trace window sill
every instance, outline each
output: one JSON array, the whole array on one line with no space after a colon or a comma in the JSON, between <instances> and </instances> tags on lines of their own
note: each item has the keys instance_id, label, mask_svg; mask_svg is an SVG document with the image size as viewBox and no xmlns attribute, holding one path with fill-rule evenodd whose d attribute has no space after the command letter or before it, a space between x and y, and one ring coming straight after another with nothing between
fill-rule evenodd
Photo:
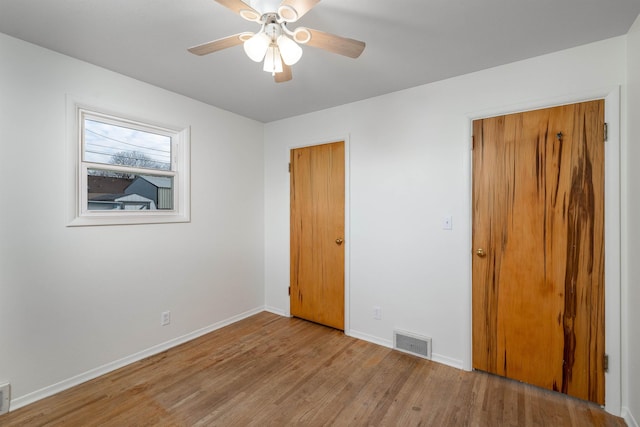
<instances>
[{"instance_id":1,"label":"window sill","mask_svg":"<svg viewBox=\"0 0 640 427\"><path fill-rule=\"evenodd\" d=\"M157 214L147 212L139 215L131 214L124 215L120 213L116 214L94 214L76 217L69 221L67 225L69 227L98 226L119 225L153 224L172 223L186 223L190 222L190 218L185 215L161 213Z\"/></svg>"}]
</instances>

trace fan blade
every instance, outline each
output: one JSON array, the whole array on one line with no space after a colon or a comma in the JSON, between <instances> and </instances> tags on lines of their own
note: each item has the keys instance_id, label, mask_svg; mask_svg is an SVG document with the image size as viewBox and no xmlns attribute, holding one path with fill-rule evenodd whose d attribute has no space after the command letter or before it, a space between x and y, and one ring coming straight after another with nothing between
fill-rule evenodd
<instances>
[{"instance_id":1,"label":"fan blade","mask_svg":"<svg viewBox=\"0 0 640 427\"><path fill-rule=\"evenodd\" d=\"M296 20L299 19L316 5L321 0L282 0L280 7L284 6L288 6L292 8L296 11L297 15Z\"/></svg>"},{"instance_id":2,"label":"fan blade","mask_svg":"<svg viewBox=\"0 0 640 427\"><path fill-rule=\"evenodd\" d=\"M204 55L208 54L231 47L238 45L243 43L243 37L247 37L247 35L252 33L240 33L234 35L223 38L189 48L188 51L194 54L199 55Z\"/></svg>"},{"instance_id":3,"label":"fan blade","mask_svg":"<svg viewBox=\"0 0 640 427\"><path fill-rule=\"evenodd\" d=\"M306 43L307 45L323 49L330 52L346 56L352 58L358 58L365 48L365 42L360 41L335 35L317 30L307 29L311 35L310 40Z\"/></svg>"},{"instance_id":4,"label":"fan blade","mask_svg":"<svg viewBox=\"0 0 640 427\"><path fill-rule=\"evenodd\" d=\"M283 71L275 74L274 79L276 83L280 83L284 82L289 81L292 79L292 74L291 67L283 63Z\"/></svg>"},{"instance_id":5,"label":"fan blade","mask_svg":"<svg viewBox=\"0 0 640 427\"><path fill-rule=\"evenodd\" d=\"M224 6L248 20L253 21L258 21L262 15L246 3L240 0L214 0L223 6Z\"/></svg>"}]
</instances>

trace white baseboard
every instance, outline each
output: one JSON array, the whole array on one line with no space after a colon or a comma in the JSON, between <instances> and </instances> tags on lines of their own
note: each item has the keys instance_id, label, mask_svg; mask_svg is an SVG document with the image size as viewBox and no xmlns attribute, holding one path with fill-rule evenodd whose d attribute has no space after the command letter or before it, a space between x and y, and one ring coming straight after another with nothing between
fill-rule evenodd
<instances>
[{"instance_id":1,"label":"white baseboard","mask_svg":"<svg viewBox=\"0 0 640 427\"><path fill-rule=\"evenodd\" d=\"M463 366L464 366L462 361L457 359L455 359L438 354L434 353L432 353L432 361L446 365L455 368L462 370L464 370Z\"/></svg>"},{"instance_id":2,"label":"white baseboard","mask_svg":"<svg viewBox=\"0 0 640 427\"><path fill-rule=\"evenodd\" d=\"M125 366L187 342L226 326L266 310L264 306L253 309L176 338L131 355L96 368L57 383L11 400L10 406L10 410L13 411L42 399L46 398L70 388L101 376Z\"/></svg>"},{"instance_id":3,"label":"white baseboard","mask_svg":"<svg viewBox=\"0 0 640 427\"><path fill-rule=\"evenodd\" d=\"M621 415L622 417L625 421L628 427L639 427L638 423L631 412L628 407L622 407Z\"/></svg>"},{"instance_id":4,"label":"white baseboard","mask_svg":"<svg viewBox=\"0 0 640 427\"><path fill-rule=\"evenodd\" d=\"M348 335L352 337L366 341L389 348L393 348L393 342L388 340L381 339L381 338L351 329Z\"/></svg>"},{"instance_id":5,"label":"white baseboard","mask_svg":"<svg viewBox=\"0 0 640 427\"><path fill-rule=\"evenodd\" d=\"M284 310L269 306L266 306L263 310L280 316L286 317L290 317L290 315Z\"/></svg>"}]
</instances>

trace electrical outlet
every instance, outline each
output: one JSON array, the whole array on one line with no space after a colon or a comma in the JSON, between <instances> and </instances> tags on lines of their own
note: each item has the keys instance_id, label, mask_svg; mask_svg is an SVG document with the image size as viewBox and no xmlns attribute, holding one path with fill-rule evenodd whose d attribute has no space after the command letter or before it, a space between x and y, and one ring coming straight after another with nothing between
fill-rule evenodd
<instances>
[{"instance_id":1,"label":"electrical outlet","mask_svg":"<svg viewBox=\"0 0 640 427\"><path fill-rule=\"evenodd\" d=\"M442 220L442 228L445 230L452 230L452 217L450 216L444 216Z\"/></svg>"},{"instance_id":2,"label":"electrical outlet","mask_svg":"<svg viewBox=\"0 0 640 427\"><path fill-rule=\"evenodd\" d=\"M9 383L0 384L0 415L4 414L9 412L10 398L10 391L11 387Z\"/></svg>"},{"instance_id":3,"label":"electrical outlet","mask_svg":"<svg viewBox=\"0 0 640 427\"><path fill-rule=\"evenodd\" d=\"M375 320L381 320L382 318L382 312L381 307L377 306L374 306L373 309L373 316Z\"/></svg>"},{"instance_id":4,"label":"electrical outlet","mask_svg":"<svg viewBox=\"0 0 640 427\"><path fill-rule=\"evenodd\" d=\"M161 326L166 326L170 324L171 320L171 313L170 311L166 311L161 313Z\"/></svg>"}]
</instances>

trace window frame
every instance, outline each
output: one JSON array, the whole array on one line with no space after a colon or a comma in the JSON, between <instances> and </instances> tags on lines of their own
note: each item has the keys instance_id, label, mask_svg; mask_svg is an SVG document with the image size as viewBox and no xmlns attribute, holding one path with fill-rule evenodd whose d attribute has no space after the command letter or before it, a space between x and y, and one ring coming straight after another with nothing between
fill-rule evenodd
<instances>
[{"instance_id":1,"label":"window frame","mask_svg":"<svg viewBox=\"0 0 640 427\"><path fill-rule=\"evenodd\" d=\"M190 222L190 126L174 126L162 124L160 120L140 119L131 114L84 103L68 98L69 151L67 157L71 163L69 175L73 174L73 185L69 184L69 215L67 226L90 226L171 223ZM85 119L95 120L104 123L167 136L171 138L171 169L167 170L97 163L84 160L84 127ZM88 210L88 169L94 169L162 177L172 177L173 209L145 210Z\"/></svg>"}]
</instances>

